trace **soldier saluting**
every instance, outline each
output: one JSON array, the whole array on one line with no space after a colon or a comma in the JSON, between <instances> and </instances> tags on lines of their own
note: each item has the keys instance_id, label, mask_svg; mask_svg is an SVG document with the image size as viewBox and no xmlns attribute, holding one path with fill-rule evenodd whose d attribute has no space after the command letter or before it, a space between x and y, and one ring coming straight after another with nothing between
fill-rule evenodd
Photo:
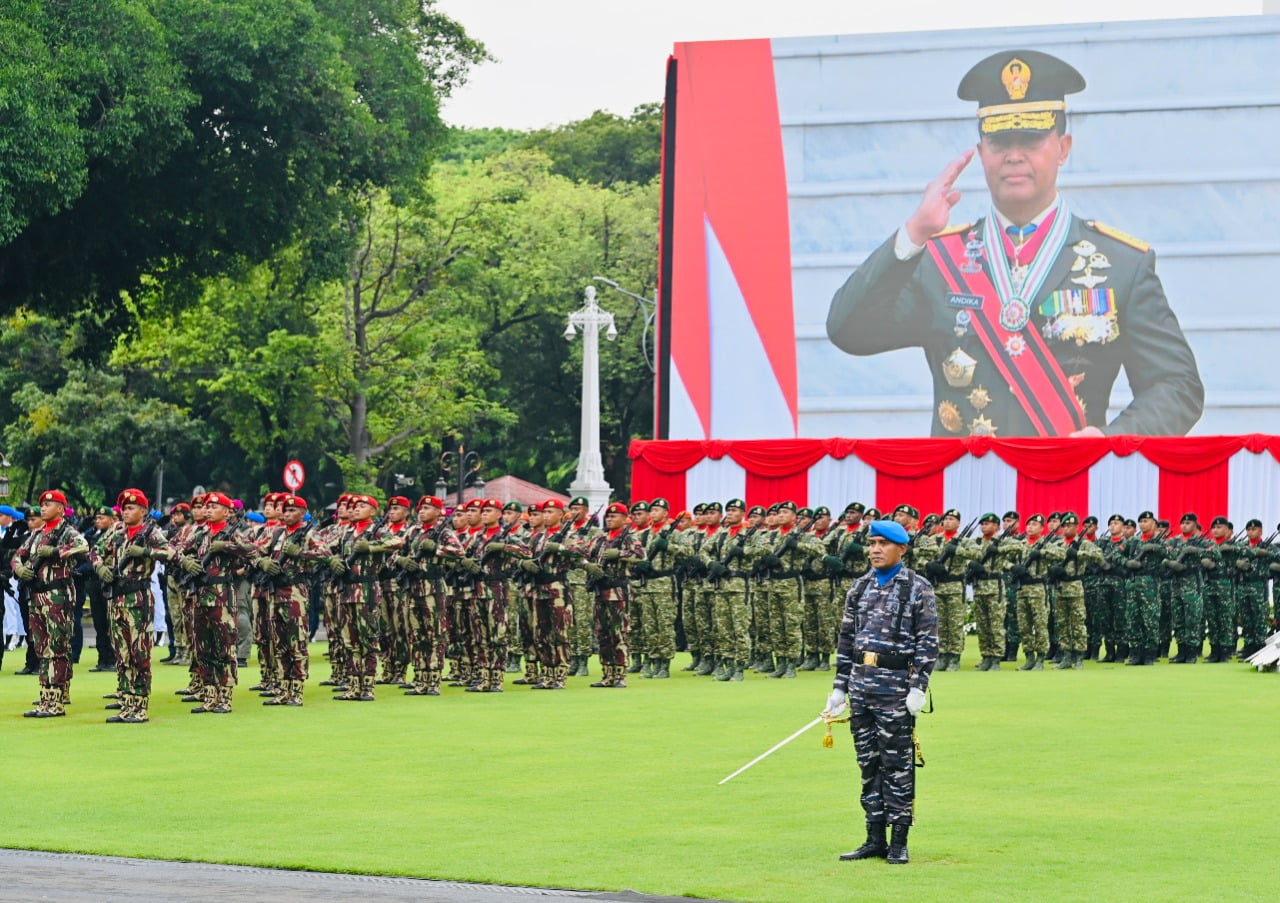
<instances>
[{"instance_id":1,"label":"soldier saluting","mask_svg":"<svg viewBox=\"0 0 1280 903\"><path fill-rule=\"evenodd\" d=\"M1085 89L1085 78L1065 61L1035 50L1011 50L993 54L971 68L957 88L960 99L978 102L979 141L976 149L991 197L991 211L975 223L948 227L950 209L961 199L953 184L976 154L966 149L928 185L918 208L898 231L869 256L834 297L827 318L828 337L843 350L863 356L915 345L923 348L934 383L932 435L1066 436L1118 433L1184 435L1202 414L1203 390L1195 359L1167 302L1149 245L1102 224L1077 217L1057 190L1057 174L1070 155L1073 137L1066 132L1066 95ZM1105 419L1111 388L1123 365L1134 399L1109 425Z\"/></svg>"}]
</instances>

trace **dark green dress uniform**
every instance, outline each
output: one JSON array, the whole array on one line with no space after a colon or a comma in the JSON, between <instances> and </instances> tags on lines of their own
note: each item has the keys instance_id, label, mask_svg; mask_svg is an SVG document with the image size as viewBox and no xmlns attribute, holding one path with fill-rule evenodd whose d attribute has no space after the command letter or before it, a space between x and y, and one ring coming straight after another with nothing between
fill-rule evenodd
<instances>
[{"instance_id":1,"label":"dark green dress uniform","mask_svg":"<svg viewBox=\"0 0 1280 903\"><path fill-rule=\"evenodd\" d=\"M1000 295L994 287L1004 279L1007 239L989 218L943 230L921 251L900 260L895 234L874 251L832 298L826 329L833 344L854 355L871 355L901 348L922 347L934 383L931 433L938 437L973 434L1003 436L1064 435L1086 424L1117 433L1183 435L1201 418L1204 391L1195 361L1155 271L1155 256L1146 244L1109 227L1073 215L1059 197L1054 220L1040 222L1040 236L1027 241L1026 281ZM1064 127L1065 95L1084 89L1084 78L1068 64L1045 53L1017 50L994 54L974 66L960 84L959 97L977 101L980 133L987 138L1006 132L1044 134ZM1111 389L1122 365L1133 391L1133 401L1110 425L1105 422ZM1039 430L1009 384L1024 378L1002 372L998 359L1010 374L1027 371L1027 406L1039 411ZM1066 236L1058 245L1060 227L1065 223ZM935 252L953 263L939 264Z\"/></svg>"}]
</instances>

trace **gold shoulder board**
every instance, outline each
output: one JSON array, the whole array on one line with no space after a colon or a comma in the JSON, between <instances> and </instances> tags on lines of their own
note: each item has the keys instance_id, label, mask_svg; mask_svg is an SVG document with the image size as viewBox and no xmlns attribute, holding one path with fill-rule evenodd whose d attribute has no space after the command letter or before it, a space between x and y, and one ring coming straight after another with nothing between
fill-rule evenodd
<instances>
[{"instance_id":1,"label":"gold shoulder board","mask_svg":"<svg viewBox=\"0 0 1280 903\"><path fill-rule=\"evenodd\" d=\"M969 230L973 224L971 223L964 223L950 226L934 234L931 238L939 238Z\"/></svg>"},{"instance_id":2,"label":"gold shoulder board","mask_svg":"<svg viewBox=\"0 0 1280 903\"><path fill-rule=\"evenodd\" d=\"M1119 230L1096 221L1088 221L1088 225L1100 233L1132 247L1144 253L1150 250L1150 244Z\"/></svg>"}]
</instances>

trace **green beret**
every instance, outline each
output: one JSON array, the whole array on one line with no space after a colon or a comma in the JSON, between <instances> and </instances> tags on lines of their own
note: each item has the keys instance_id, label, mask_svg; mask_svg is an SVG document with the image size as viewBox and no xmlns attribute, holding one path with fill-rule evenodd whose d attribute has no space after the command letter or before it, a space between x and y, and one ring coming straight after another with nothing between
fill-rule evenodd
<instances>
[{"instance_id":1,"label":"green beret","mask_svg":"<svg viewBox=\"0 0 1280 903\"><path fill-rule=\"evenodd\" d=\"M570 499L567 506L578 506L589 507L590 504L587 498L582 496L577 496Z\"/></svg>"},{"instance_id":2,"label":"green beret","mask_svg":"<svg viewBox=\"0 0 1280 903\"><path fill-rule=\"evenodd\" d=\"M993 512L989 512L983 514L979 520L979 524L986 523L1000 523L1000 518Z\"/></svg>"}]
</instances>

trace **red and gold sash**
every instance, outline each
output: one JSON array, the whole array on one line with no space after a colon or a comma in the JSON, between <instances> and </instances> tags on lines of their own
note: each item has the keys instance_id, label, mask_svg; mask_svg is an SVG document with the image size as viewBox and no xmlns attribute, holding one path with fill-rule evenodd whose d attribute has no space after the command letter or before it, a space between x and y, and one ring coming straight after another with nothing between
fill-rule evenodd
<instances>
[{"instance_id":1,"label":"red and gold sash","mask_svg":"<svg viewBox=\"0 0 1280 903\"><path fill-rule=\"evenodd\" d=\"M985 267L975 273L966 273L962 267L967 261L964 233L956 233L929 240L927 247L950 292L981 298L981 304L973 310L972 327L1039 436L1065 436L1086 426L1085 415L1072 386L1033 325L1029 324L1020 331L1012 332L1000 324L1001 304L995 287Z\"/></svg>"}]
</instances>

